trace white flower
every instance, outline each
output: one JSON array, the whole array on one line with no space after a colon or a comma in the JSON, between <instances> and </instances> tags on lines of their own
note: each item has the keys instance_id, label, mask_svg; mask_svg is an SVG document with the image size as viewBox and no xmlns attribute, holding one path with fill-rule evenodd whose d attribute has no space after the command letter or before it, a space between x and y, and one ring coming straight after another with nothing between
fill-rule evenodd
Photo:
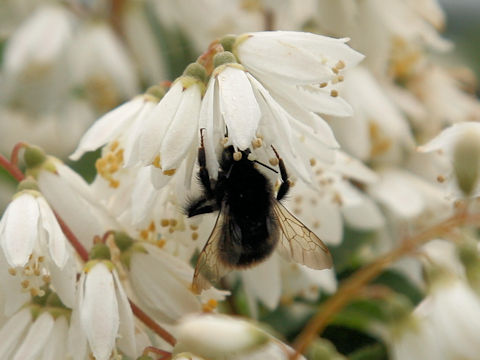
<instances>
[{"instance_id":1,"label":"white flower","mask_svg":"<svg viewBox=\"0 0 480 360\"><path fill-rule=\"evenodd\" d=\"M475 197L480 193L480 183L475 175L478 171L477 157L479 152L480 124L476 122L464 122L455 124L447 128L426 144L418 147L418 151L423 152L433 152L437 158L444 159L451 165L438 174L437 178L439 182L446 183L448 192L454 199L461 198L467 195ZM462 177L470 177L473 175L470 194L463 194L461 186ZM462 153L457 154L456 150L462 148Z\"/></svg>"},{"instance_id":2,"label":"white flower","mask_svg":"<svg viewBox=\"0 0 480 360\"><path fill-rule=\"evenodd\" d=\"M104 106L110 106L113 98L113 105L124 99L132 97L138 93L139 89L134 66L126 50L111 28L106 23L98 22L86 22L77 32L69 52L70 59L72 80L76 86L84 86L91 91L101 91L95 94L100 98L93 100ZM99 84L104 85L99 88Z\"/></svg>"},{"instance_id":3,"label":"white flower","mask_svg":"<svg viewBox=\"0 0 480 360\"><path fill-rule=\"evenodd\" d=\"M78 309L81 325L96 360L104 360L109 359L118 337L118 345L128 356L135 356L136 352L133 315L127 298L113 265L108 262L88 263L80 278L78 298Z\"/></svg>"},{"instance_id":4,"label":"white flower","mask_svg":"<svg viewBox=\"0 0 480 360\"><path fill-rule=\"evenodd\" d=\"M50 312L39 310L33 306L22 309L18 312L7 321L0 330L0 335L2 339L0 346L0 357L4 359L20 360L29 359L64 359L67 355L66 341L69 327L67 317L62 314L54 317Z\"/></svg>"},{"instance_id":5,"label":"white flower","mask_svg":"<svg viewBox=\"0 0 480 360\"><path fill-rule=\"evenodd\" d=\"M223 315L199 315L187 317L180 322L177 331L177 343L174 349L174 355L179 355L183 352L213 360L220 360L233 359L237 360L256 359L288 359L289 355L292 355L292 351L289 347L272 337L252 323L244 320Z\"/></svg>"},{"instance_id":6,"label":"white flower","mask_svg":"<svg viewBox=\"0 0 480 360\"><path fill-rule=\"evenodd\" d=\"M17 275L18 284L22 285L23 291L29 290L34 297L42 293L41 286L51 281L61 296L65 304L72 305L75 282L75 267L73 263L72 251L50 207L41 194L34 190L24 190L19 192L6 210L0 222L0 244L4 257L10 268L10 275ZM7 298L13 296L12 292L19 291L21 287L17 285L17 289L9 288L7 294ZM6 268L2 266L0 270L6 272ZM22 302L16 305L21 306Z\"/></svg>"},{"instance_id":7,"label":"white flower","mask_svg":"<svg viewBox=\"0 0 480 360\"><path fill-rule=\"evenodd\" d=\"M307 122L317 122L322 124L323 120L317 116L312 118L311 112L340 116L348 116L352 114L351 108L339 95L334 85L344 80L343 71L354 66L363 59L362 55L349 47L344 43L349 39L337 39L309 33L281 31L250 33L239 36L233 47L233 51L243 66L272 93L272 96L294 116L301 115L300 121Z\"/></svg>"},{"instance_id":8,"label":"white flower","mask_svg":"<svg viewBox=\"0 0 480 360\"><path fill-rule=\"evenodd\" d=\"M194 272L192 267L187 263L157 247L143 242L140 247L145 251L133 250L129 262L129 275L132 287L146 311L162 322L173 322L190 313L199 312L203 309L213 310L210 306L225 298L228 292L212 289L202 293L202 298L192 293L191 286Z\"/></svg>"},{"instance_id":9,"label":"white flower","mask_svg":"<svg viewBox=\"0 0 480 360\"><path fill-rule=\"evenodd\" d=\"M130 166L138 164L155 166L151 168L153 184L158 188L164 185L179 168L185 158L191 153L196 153L199 138L198 119L204 86L200 79L189 76L181 76L173 85L148 116L136 123L129 137L125 151L125 165ZM193 168L194 161L190 161L186 168Z\"/></svg>"},{"instance_id":10,"label":"white flower","mask_svg":"<svg viewBox=\"0 0 480 360\"><path fill-rule=\"evenodd\" d=\"M480 300L475 292L463 281L457 278L441 278L434 284L430 293L417 307L416 312L425 318L438 343L439 347L446 359L455 359L459 358L470 359L476 359L480 350L479 343L475 340L480 329Z\"/></svg>"},{"instance_id":11,"label":"white flower","mask_svg":"<svg viewBox=\"0 0 480 360\"><path fill-rule=\"evenodd\" d=\"M43 67L47 69L55 63L62 54L73 35L73 20L70 14L61 6L43 6L33 13L15 32L8 40L4 55L3 69L9 76L15 76L24 71L38 71Z\"/></svg>"},{"instance_id":12,"label":"white flower","mask_svg":"<svg viewBox=\"0 0 480 360\"><path fill-rule=\"evenodd\" d=\"M360 66L349 71L341 91L345 98L353 107L355 113L350 117L342 118L338 117L332 118L331 125L334 130L335 135L346 151L361 159L374 158L389 152L401 150L403 148L412 149L414 144L408 121L385 94L383 87L372 75L367 68Z\"/></svg>"},{"instance_id":13,"label":"white flower","mask_svg":"<svg viewBox=\"0 0 480 360\"><path fill-rule=\"evenodd\" d=\"M307 158L314 155L326 160L333 160L336 142L330 129L326 126L322 128L322 132L316 132L287 112L270 94L257 79L250 74L240 65L235 63L225 55L226 62L216 68L211 78L203 100L200 115L200 128L206 128L204 140L207 162L207 167L212 178L216 178L219 166L218 157L224 146L233 145L235 149L242 150L249 148L252 152L252 158L266 163L275 157L270 145L275 146L290 172L310 183L311 179Z\"/></svg>"}]
</instances>

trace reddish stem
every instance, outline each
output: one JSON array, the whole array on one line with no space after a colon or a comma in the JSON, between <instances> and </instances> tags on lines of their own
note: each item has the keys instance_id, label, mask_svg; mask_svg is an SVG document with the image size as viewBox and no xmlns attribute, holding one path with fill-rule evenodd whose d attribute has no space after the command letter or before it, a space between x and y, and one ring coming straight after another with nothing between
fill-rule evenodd
<instances>
[{"instance_id":1,"label":"reddish stem","mask_svg":"<svg viewBox=\"0 0 480 360\"><path fill-rule=\"evenodd\" d=\"M149 346L145 348L143 352L143 355L147 355L150 353L156 354L161 356L160 360L167 360L171 359L172 353L162 350L152 346Z\"/></svg>"},{"instance_id":2,"label":"reddish stem","mask_svg":"<svg viewBox=\"0 0 480 360\"><path fill-rule=\"evenodd\" d=\"M9 173L18 181L22 181L25 177L24 175L17 166L13 164L6 158L2 155L0 153L0 166L2 167Z\"/></svg>"},{"instance_id":3,"label":"reddish stem","mask_svg":"<svg viewBox=\"0 0 480 360\"><path fill-rule=\"evenodd\" d=\"M20 143L15 144L11 154L10 162L13 166L17 166L18 164L19 151L25 147L27 146L27 144L23 142L18 142Z\"/></svg>"},{"instance_id":4,"label":"reddish stem","mask_svg":"<svg viewBox=\"0 0 480 360\"><path fill-rule=\"evenodd\" d=\"M61 228L63 232L80 257L84 262L88 262L89 256L88 252L71 230L66 224L60 216L54 211L54 213Z\"/></svg>"},{"instance_id":5,"label":"reddish stem","mask_svg":"<svg viewBox=\"0 0 480 360\"><path fill-rule=\"evenodd\" d=\"M140 319L143 323L171 345L173 346L176 344L176 340L169 332L164 329L154 321L145 313L134 303L130 300L129 300L132 311L138 319Z\"/></svg>"}]
</instances>

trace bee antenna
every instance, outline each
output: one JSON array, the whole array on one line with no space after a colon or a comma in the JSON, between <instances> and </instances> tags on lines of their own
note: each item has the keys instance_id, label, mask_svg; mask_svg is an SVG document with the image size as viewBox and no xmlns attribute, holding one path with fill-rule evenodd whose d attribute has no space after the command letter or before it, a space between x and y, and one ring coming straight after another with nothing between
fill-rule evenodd
<instances>
[{"instance_id":1,"label":"bee antenna","mask_svg":"<svg viewBox=\"0 0 480 360\"><path fill-rule=\"evenodd\" d=\"M275 154L278 159L280 159L280 157L277 151L273 145L271 145L271 147Z\"/></svg>"},{"instance_id":2,"label":"bee antenna","mask_svg":"<svg viewBox=\"0 0 480 360\"><path fill-rule=\"evenodd\" d=\"M272 171L278 174L278 171L267 165L263 163L258 161L259 160L253 160L253 162L254 162L265 167L266 168L267 168Z\"/></svg>"},{"instance_id":3,"label":"bee antenna","mask_svg":"<svg viewBox=\"0 0 480 360\"><path fill-rule=\"evenodd\" d=\"M204 145L204 133L206 130L206 128L200 128L201 142L201 146L203 149Z\"/></svg>"}]
</instances>

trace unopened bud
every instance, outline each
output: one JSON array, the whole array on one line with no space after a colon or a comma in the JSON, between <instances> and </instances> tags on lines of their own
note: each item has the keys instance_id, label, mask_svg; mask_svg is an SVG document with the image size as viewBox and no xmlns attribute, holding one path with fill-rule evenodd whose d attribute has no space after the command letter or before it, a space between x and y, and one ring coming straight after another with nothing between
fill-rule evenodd
<instances>
[{"instance_id":1,"label":"unopened bud","mask_svg":"<svg viewBox=\"0 0 480 360\"><path fill-rule=\"evenodd\" d=\"M30 145L25 148L24 157L24 159L25 163L28 168L33 168L42 164L46 159L46 154L44 150L37 146L31 145Z\"/></svg>"},{"instance_id":2,"label":"unopened bud","mask_svg":"<svg viewBox=\"0 0 480 360\"><path fill-rule=\"evenodd\" d=\"M114 240L116 245L119 249L121 252L128 250L134 242L132 238L127 234L124 232L119 231L117 232L118 231L114 232Z\"/></svg>"},{"instance_id":3,"label":"unopened bud","mask_svg":"<svg viewBox=\"0 0 480 360\"><path fill-rule=\"evenodd\" d=\"M192 63L188 65L184 71L183 75L188 76L190 76L200 80L200 81L205 82L207 77L206 71L204 66L198 63Z\"/></svg>"},{"instance_id":4,"label":"unopened bud","mask_svg":"<svg viewBox=\"0 0 480 360\"><path fill-rule=\"evenodd\" d=\"M480 135L475 132L466 132L463 136L459 138L454 148L454 170L458 186L465 196L469 196L476 186L480 170Z\"/></svg>"},{"instance_id":5,"label":"unopened bud","mask_svg":"<svg viewBox=\"0 0 480 360\"><path fill-rule=\"evenodd\" d=\"M229 52L230 51L226 51L224 52L218 53L214 56L213 61L214 66L215 68L222 65L229 63L237 63L237 61L233 53Z\"/></svg>"},{"instance_id":6,"label":"unopened bud","mask_svg":"<svg viewBox=\"0 0 480 360\"><path fill-rule=\"evenodd\" d=\"M98 243L94 245L90 251L89 255L89 259L91 260L98 259L100 260L105 259L107 260L111 258L110 250L107 245L106 245L102 243Z\"/></svg>"},{"instance_id":7,"label":"unopened bud","mask_svg":"<svg viewBox=\"0 0 480 360\"><path fill-rule=\"evenodd\" d=\"M233 44L235 43L237 37L234 35L227 35L223 37L219 41L225 51L227 51L231 52L233 48Z\"/></svg>"}]
</instances>

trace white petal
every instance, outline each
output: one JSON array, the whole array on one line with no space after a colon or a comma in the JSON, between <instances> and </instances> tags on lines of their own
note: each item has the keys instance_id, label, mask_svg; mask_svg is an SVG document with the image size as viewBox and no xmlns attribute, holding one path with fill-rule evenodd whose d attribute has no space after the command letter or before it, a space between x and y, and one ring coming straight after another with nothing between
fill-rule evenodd
<instances>
[{"instance_id":1,"label":"white petal","mask_svg":"<svg viewBox=\"0 0 480 360\"><path fill-rule=\"evenodd\" d=\"M183 89L181 82L179 81L173 85L152 111L150 115L145 121L143 128L138 128L138 133L133 135L139 139L139 157L144 163L142 164L146 165L152 162L160 149L161 144L168 128L176 113L181 100L181 96Z\"/></svg>"},{"instance_id":2,"label":"white petal","mask_svg":"<svg viewBox=\"0 0 480 360\"><path fill-rule=\"evenodd\" d=\"M100 263L92 268L86 275L84 284L82 284L84 293L83 301L80 304L80 320L87 337L90 347L97 360L108 360L115 345L115 341L119 325L118 305L117 301L112 273L104 264Z\"/></svg>"},{"instance_id":3,"label":"white petal","mask_svg":"<svg viewBox=\"0 0 480 360\"><path fill-rule=\"evenodd\" d=\"M71 160L77 160L86 152L95 150L118 137L123 130L128 126L142 108L144 101L143 97L136 97L104 115L94 123L81 139L80 143L75 151L70 157Z\"/></svg>"},{"instance_id":4,"label":"white petal","mask_svg":"<svg viewBox=\"0 0 480 360\"><path fill-rule=\"evenodd\" d=\"M32 360L36 359L44 347L48 340L51 332L54 326L54 320L51 314L47 312L40 315L35 321L30 328L25 338L15 354L12 360Z\"/></svg>"},{"instance_id":5,"label":"white petal","mask_svg":"<svg viewBox=\"0 0 480 360\"><path fill-rule=\"evenodd\" d=\"M78 304L81 297L81 288L77 299L77 303L75 307L72 311L70 319L70 325L68 333L67 346L67 353L72 359L77 360L84 360L87 356L87 341L85 333L82 328L80 319L79 314ZM80 282L81 284L83 279L81 279Z\"/></svg>"},{"instance_id":6,"label":"white petal","mask_svg":"<svg viewBox=\"0 0 480 360\"><path fill-rule=\"evenodd\" d=\"M428 152L437 150L444 149L447 154L451 154L453 148L458 140L464 134L468 132L474 132L480 134L480 123L474 122L464 122L462 123L455 124L449 127L444 130L437 136L426 144L422 146L418 147L418 151L424 152Z\"/></svg>"},{"instance_id":7,"label":"white petal","mask_svg":"<svg viewBox=\"0 0 480 360\"><path fill-rule=\"evenodd\" d=\"M192 85L187 89L183 91L182 98L175 116L166 133L160 148L162 168L164 170L177 169L180 163L185 157L189 150L192 146L196 147L197 143L196 139L198 135L198 122L201 100L200 88L196 85Z\"/></svg>"},{"instance_id":8,"label":"white petal","mask_svg":"<svg viewBox=\"0 0 480 360\"><path fill-rule=\"evenodd\" d=\"M132 285L136 293L140 295L141 300L156 316L164 321L171 322L189 313L201 311L201 305L189 288L191 280L193 276L193 269L189 268L190 275L188 282L175 276L175 272L168 269L165 265L165 259L155 258L151 255L137 253L133 255L131 259L131 269ZM183 263L182 266L175 270L182 272L182 267L187 267L188 265ZM153 268L158 269L154 272L149 271Z\"/></svg>"},{"instance_id":9,"label":"white petal","mask_svg":"<svg viewBox=\"0 0 480 360\"><path fill-rule=\"evenodd\" d=\"M51 258L58 268L62 269L68 259L69 255L67 251L67 245L66 247L67 240L56 219L50 207L42 196L37 199L40 211L41 224L48 234L48 250Z\"/></svg>"},{"instance_id":10,"label":"white petal","mask_svg":"<svg viewBox=\"0 0 480 360\"><path fill-rule=\"evenodd\" d=\"M228 135L235 147L244 150L250 146L252 141L255 137L255 135L261 115L260 111L251 86L246 74L243 70L228 67L216 76L219 86L220 109L225 122L228 128Z\"/></svg>"},{"instance_id":11,"label":"white petal","mask_svg":"<svg viewBox=\"0 0 480 360\"><path fill-rule=\"evenodd\" d=\"M164 175L163 170L158 168L154 166L150 166L149 168L150 172L150 176L151 182L155 188L156 190L160 189L168 183L172 178L172 176Z\"/></svg>"},{"instance_id":12,"label":"white petal","mask_svg":"<svg viewBox=\"0 0 480 360\"><path fill-rule=\"evenodd\" d=\"M274 310L277 306L280 299L282 287L281 285L280 270L277 257L274 253L268 260L261 263L257 266L253 267L242 272L242 279L248 296L252 295L262 302L266 306L271 310Z\"/></svg>"},{"instance_id":13,"label":"white petal","mask_svg":"<svg viewBox=\"0 0 480 360\"><path fill-rule=\"evenodd\" d=\"M20 311L14 315L4 324L0 330L0 339L2 339L0 342L0 359L7 359L11 358L12 352L15 348L16 349L20 340L33 320L30 309L25 308Z\"/></svg>"},{"instance_id":14,"label":"white petal","mask_svg":"<svg viewBox=\"0 0 480 360\"><path fill-rule=\"evenodd\" d=\"M363 202L357 205L342 208L342 212L346 222L352 227L358 229L362 230L366 230L377 229L381 227L385 224L385 220L383 214L375 203L368 197L364 195Z\"/></svg>"},{"instance_id":15,"label":"white petal","mask_svg":"<svg viewBox=\"0 0 480 360\"><path fill-rule=\"evenodd\" d=\"M4 313L7 317L11 316L18 311L20 307L24 305L28 301L30 301L30 293L22 291L23 289L20 284L21 280L18 276L12 276L7 270L9 266L3 254L0 251L0 280L2 295L4 298ZM8 289L8 291L4 291L3 289Z\"/></svg>"},{"instance_id":16,"label":"white petal","mask_svg":"<svg viewBox=\"0 0 480 360\"><path fill-rule=\"evenodd\" d=\"M129 167L134 165L142 161L140 156L140 152L141 136L140 138L141 131L145 129L146 122L156 105L156 103L145 99L142 108L136 116L136 118L132 127L134 129L130 129L127 134L127 140L124 147L124 166Z\"/></svg>"},{"instance_id":17,"label":"white petal","mask_svg":"<svg viewBox=\"0 0 480 360\"><path fill-rule=\"evenodd\" d=\"M51 279L51 283L56 292L65 306L72 308L75 302L75 290L76 286L77 264L75 259L73 256L69 256L62 270L53 264L49 264L49 270Z\"/></svg>"},{"instance_id":18,"label":"white petal","mask_svg":"<svg viewBox=\"0 0 480 360\"><path fill-rule=\"evenodd\" d=\"M5 255L5 258L12 267L18 266L23 267L27 262L33 250L38 234L39 209L35 197L29 194L22 194L13 200L7 208L4 216L6 217L2 236L1 235L0 243Z\"/></svg>"},{"instance_id":19,"label":"white petal","mask_svg":"<svg viewBox=\"0 0 480 360\"><path fill-rule=\"evenodd\" d=\"M57 360L66 358L66 350L68 330L69 329L67 320L63 315L55 320L55 323L50 336L44 348L41 360Z\"/></svg>"},{"instance_id":20,"label":"white petal","mask_svg":"<svg viewBox=\"0 0 480 360\"><path fill-rule=\"evenodd\" d=\"M221 117L219 113L218 96L218 86L217 81L213 78L211 78L206 91L202 100L199 118L199 128L206 128L206 134L204 140L207 168L211 178L216 179L219 168L218 158L216 153L216 149L220 144L220 140L223 138L224 134L217 131L219 127L215 125L220 121Z\"/></svg>"},{"instance_id":21,"label":"white petal","mask_svg":"<svg viewBox=\"0 0 480 360\"><path fill-rule=\"evenodd\" d=\"M137 352L135 338L135 327L133 314L127 297L115 270L113 273L118 304L119 316L119 328L118 332L119 336L118 345L121 351L133 358L137 355Z\"/></svg>"}]
</instances>

